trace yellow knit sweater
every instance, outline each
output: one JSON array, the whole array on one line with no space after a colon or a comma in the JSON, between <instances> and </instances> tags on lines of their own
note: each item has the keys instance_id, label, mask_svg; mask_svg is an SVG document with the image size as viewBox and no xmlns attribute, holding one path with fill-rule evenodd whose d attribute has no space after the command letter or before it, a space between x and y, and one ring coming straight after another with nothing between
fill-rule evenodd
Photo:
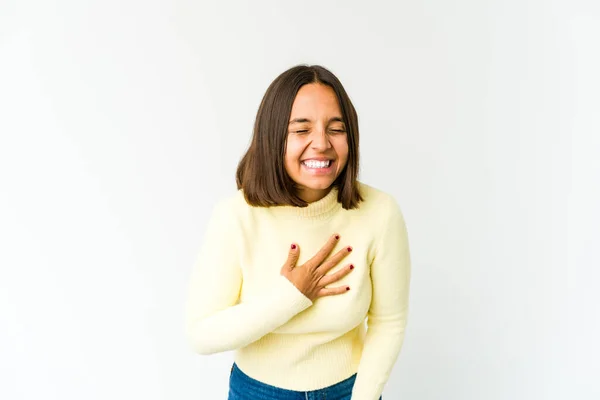
<instances>
[{"instance_id":1,"label":"yellow knit sweater","mask_svg":"<svg viewBox=\"0 0 600 400\"><path fill-rule=\"evenodd\" d=\"M289 390L308 391L327 387L358 373L353 389L352 400L378 400L402 347L409 306L410 258L406 225L398 204L392 196L378 189L359 182L359 188L364 199L357 210L344 210L337 201L337 189L333 188L326 197L305 207L282 206L266 208L252 207L245 202L242 190L218 202L214 208L192 271L186 308L186 334L191 347L200 355L235 350L234 360L244 373L264 383ZM354 270L330 287L346 285L351 288L347 293L317 298L313 303L279 272L287 259L290 243L298 243L300 252L298 266L314 256L334 232L342 236L331 254L346 246L352 246L354 250L327 274L334 273L350 262L355 266Z\"/></svg>"}]
</instances>

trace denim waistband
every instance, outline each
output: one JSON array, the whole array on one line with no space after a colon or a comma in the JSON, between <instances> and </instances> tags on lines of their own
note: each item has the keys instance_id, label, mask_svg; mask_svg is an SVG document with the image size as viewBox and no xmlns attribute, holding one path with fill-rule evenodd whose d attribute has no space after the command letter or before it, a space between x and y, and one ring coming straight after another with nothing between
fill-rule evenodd
<instances>
[{"instance_id":1,"label":"denim waistband","mask_svg":"<svg viewBox=\"0 0 600 400\"><path fill-rule=\"evenodd\" d=\"M356 377L356 374L340 382L328 387L311 391L295 391L272 386L254 379L247 375L234 363L231 372L229 386L229 395L228 400L350 400L352 391Z\"/></svg>"}]
</instances>

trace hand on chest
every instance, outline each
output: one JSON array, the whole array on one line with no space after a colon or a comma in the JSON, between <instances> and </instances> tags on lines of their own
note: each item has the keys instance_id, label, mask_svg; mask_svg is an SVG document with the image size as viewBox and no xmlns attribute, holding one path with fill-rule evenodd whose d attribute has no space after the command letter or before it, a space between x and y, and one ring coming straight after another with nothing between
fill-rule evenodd
<instances>
[{"instance_id":1,"label":"hand on chest","mask_svg":"<svg viewBox=\"0 0 600 400\"><path fill-rule=\"evenodd\" d=\"M299 247L299 258L295 268L303 268L305 263L315 256L333 233L340 233L339 242L327 258L348 246L352 246L352 252L325 274L330 275L351 264L355 267L350 273L325 287L349 286L350 290L344 293L317 298L312 306L297 315L285 325L279 328L277 332L299 333L332 330L348 330L363 322L371 300L370 257L372 245L370 235L364 233L360 235L341 226L328 226L325 228L305 230L288 230L284 231L265 228L255 230L255 236L246 239L240 262L243 276L243 283L240 301L246 301L269 290L272 286L287 258L290 244L295 242Z\"/></svg>"}]
</instances>

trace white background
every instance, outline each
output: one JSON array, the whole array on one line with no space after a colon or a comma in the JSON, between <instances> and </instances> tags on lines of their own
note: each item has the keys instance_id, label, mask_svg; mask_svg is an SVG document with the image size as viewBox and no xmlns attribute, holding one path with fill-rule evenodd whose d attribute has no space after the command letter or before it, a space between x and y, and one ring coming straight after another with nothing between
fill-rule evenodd
<instances>
[{"instance_id":1,"label":"white background","mask_svg":"<svg viewBox=\"0 0 600 400\"><path fill-rule=\"evenodd\" d=\"M404 347L383 395L388 400L600 399L599 296L600 238L600 77L600 4L596 1L489 0L213 2L184 1L0 1L0 399L54 399L225 399L232 353L204 357L192 353L184 339L183 309L188 277L213 203L234 190L236 165L248 144L257 107L269 83L281 72L297 63L317 63L331 69L346 87L359 113L361 140L361 180L395 195L403 210L409 230L413 263L410 317Z\"/></svg>"}]
</instances>

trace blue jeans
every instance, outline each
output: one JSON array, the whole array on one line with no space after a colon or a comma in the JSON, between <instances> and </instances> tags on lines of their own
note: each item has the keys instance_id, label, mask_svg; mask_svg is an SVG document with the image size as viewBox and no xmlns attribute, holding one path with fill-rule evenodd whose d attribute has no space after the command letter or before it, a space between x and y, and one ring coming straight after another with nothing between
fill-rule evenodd
<instances>
[{"instance_id":1,"label":"blue jeans","mask_svg":"<svg viewBox=\"0 0 600 400\"><path fill-rule=\"evenodd\" d=\"M356 374L338 383L328 387L311 391L296 391L284 389L269 385L256 380L248 376L234 363L230 375L228 400L350 400ZM379 400L383 400L381 396Z\"/></svg>"}]
</instances>

